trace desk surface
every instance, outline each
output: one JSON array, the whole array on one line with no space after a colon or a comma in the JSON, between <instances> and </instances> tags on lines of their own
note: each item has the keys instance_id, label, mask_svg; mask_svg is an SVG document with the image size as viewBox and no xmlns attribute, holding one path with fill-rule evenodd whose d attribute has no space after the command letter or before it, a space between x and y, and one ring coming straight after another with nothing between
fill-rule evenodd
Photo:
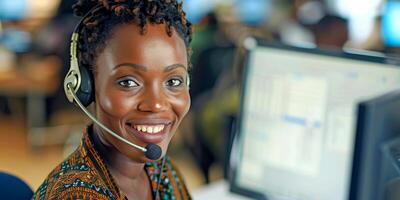
<instances>
[{"instance_id":1,"label":"desk surface","mask_svg":"<svg viewBox=\"0 0 400 200\"><path fill-rule=\"evenodd\" d=\"M35 78L28 75L22 72L14 70L10 70L12 71L1 72L0 77L0 92L7 94L16 94L30 92L39 92L45 94L54 93L58 86L59 86L59 82L58 77L48 77L44 76Z\"/></svg>"},{"instance_id":2,"label":"desk surface","mask_svg":"<svg viewBox=\"0 0 400 200\"><path fill-rule=\"evenodd\" d=\"M229 190L229 184L227 181L224 180L220 181L214 182L199 189L191 193L193 198L193 199L197 200L208 199L229 200L246 200L251 199L235 194L231 193Z\"/></svg>"},{"instance_id":3,"label":"desk surface","mask_svg":"<svg viewBox=\"0 0 400 200\"><path fill-rule=\"evenodd\" d=\"M20 63L21 66L8 69L0 71L0 93L3 95L24 95L27 93L38 93L48 95L56 92L61 83L60 76L60 72L62 65L58 57L50 56L39 60L35 59L28 60L24 62Z\"/></svg>"}]
</instances>

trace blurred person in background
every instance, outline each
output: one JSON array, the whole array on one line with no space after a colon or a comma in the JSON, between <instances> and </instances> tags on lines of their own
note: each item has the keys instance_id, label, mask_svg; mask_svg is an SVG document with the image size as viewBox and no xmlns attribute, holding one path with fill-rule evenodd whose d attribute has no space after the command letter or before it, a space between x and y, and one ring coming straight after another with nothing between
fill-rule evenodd
<instances>
[{"instance_id":1,"label":"blurred person in background","mask_svg":"<svg viewBox=\"0 0 400 200\"><path fill-rule=\"evenodd\" d=\"M160 155L152 158L112 135L98 124L90 125L84 132L80 146L63 162L53 170L36 192L32 199L191 199L185 183L172 161L165 155L170 141L174 135L177 128L189 109L190 101L188 82L189 46L192 31L190 23L186 19L180 2L173 0L149 0L141 1L107 0L78 0L74 7L75 14L84 17L77 30L80 35L77 44L78 58L81 74L88 73L85 81L94 80L84 106L94 102L96 116L102 123L133 144L158 146ZM76 92L71 88L66 92ZM161 161L158 156L164 156Z\"/></svg>"},{"instance_id":2,"label":"blurred person in background","mask_svg":"<svg viewBox=\"0 0 400 200\"><path fill-rule=\"evenodd\" d=\"M276 30L279 36L279 41L284 44L296 46L314 46L314 36L312 32L303 22L304 17L313 13L308 11L310 9L303 9L307 1L301 0L289 0L288 3L288 8L289 10L287 18L280 21L279 25L277 30ZM324 12L322 8L319 7L311 9L315 11L320 9ZM319 18L318 14L315 18ZM311 23L313 22L308 22Z\"/></svg>"},{"instance_id":3,"label":"blurred person in background","mask_svg":"<svg viewBox=\"0 0 400 200\"><path fill-rule=\"evenodd\" d=\"M196 31L193 36L193 42L191 46L194 51L191 59L193 67L191 71L191 97L194 101L198 95L210 89L214 86L217 77L222 69L226 66L225 49L233 48L233 45L225 33L221 28L221 23L214 12L211 12L204 17L200 23L201 24L196 25ZM209 63L211 62L220 62L218 63Z\"/></svg>"},{"instance_id":4,"label":"blurred person in background","mask_svg":"<svg viewBox=\"0 0 400 200\"><path fill-rule=\"evenodd\" d=\"M279 30L280 36L280 41L285 44L297 46L317 47L322 48L339 49L343 47L349 39L348 20L342 17L330 14L329 13L326 3L318 0L294 0L291 9L290 16L282 25Z\"/></svg>"},{"instance_id":5,"label":"blurred person in background","mask_svg":"<svg viewBox=\"0 0 400 200\"><path fill-rule=\"evenodd\" d=\"M316 47L335 49L341 49L345 45L349 38L348 24L347 20L341 17L332 15L326 15L320 19L312 28L314 34Z\"/></svg>"},{"instance_id":6,"label":"blurred person in background","mask_svg":"<svg viewBox=\"0 0 400 200\"><path fill-rule=\"evenodd\" d=\"M230 68L232 59L232 53L234 50L233 42L229 40L229 38L223 28L221 22L217 13L214 11L206 15L196 27L196 31L193 36L192 48L194 52L192 58L192 62L190 94L191 94L192 104L188 119L190 119L192 125L191 129L192 135L188 135L184 137L185 144L189 147L194 157L196 162L203 174L206 184L210 181L208 176L210 166L215 162L215 149L210 147L210 139L203 136L206 131L200 126L201 122L200 115L203 109L203 106L211 99L211 91L215 86L218 77L220 76L221 72Z\"/></svg>"},{"instance_id":7,"label":"blurred person in background","mask_svg":"<svg viewBox=\"0 0 400 200\"><path fill-rule=\"evenodd\" d=\"M210 14L205 17L207 24L214 31L206 32L195 32L193 45L198 43L200 38L202 43L201 48L192 47L197 53L196 59L193 62L192 81L191 85L192 107L189 118L192 122L194 135L190 138L186 138L186 142L203 174L206 184L216 177L210 177L210 171L213 166L218 172L224 171L218 177L227 176L226 170L228 163L232 124L235 117L239 103L239 87L240 83L242 66L234 61L238 55L236 48L238 43L244 38L248 36L254 36L268 40L272 40L273 36L264 26L268 16L269 4L267 0L242 2L230 6L222 7L214 10L214 14ZM249 6L245 3L252 4ZM203 36L207 33L207 37Z\"/></svg>"},{"instance_id":8,"label":"blurred person in background","mask_svg":"<svg viewBox=\"0 0 400 200\"><path fill-rule=\"evenodd\" d=\"M208 139L204 138L204 131L200 129L200 113L203 108L203 105L211 98L210 91L214 88L218 78L222 72L230 67L234 46L233 42L229 36L226 28L230 26L221 19L220 10L213 8L210 12L205 15L196 26L196 31L193 36L192 46L194 53L192 58L191 83L190 89L191 91L192 104L188 119L189 123L192 127L190 129L192 134L184 137L184 141L191 151L195 158L195 160L202 172L206 183L209 183L208 171L210 166L214 161L214 154L213 149L210 148Z\"/></svg>"}]
</instances>

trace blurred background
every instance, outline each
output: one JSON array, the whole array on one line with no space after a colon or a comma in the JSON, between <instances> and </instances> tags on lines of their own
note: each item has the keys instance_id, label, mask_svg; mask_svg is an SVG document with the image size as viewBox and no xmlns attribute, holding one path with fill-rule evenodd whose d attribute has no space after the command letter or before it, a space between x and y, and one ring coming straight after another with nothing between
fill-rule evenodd
<instances>
[{"instance_id":1,"label":"blurred background","mask_svg":"<svg viewBox=\"0 0 400 200\"><path fill-rule=\"evenodd\" d=\"M184 0L184 8L190 21L196 25L192 45L191 92L192 106L189 114L185 119L170 146L169 155L175 159L185 177L190 190L195 191L207 184L228 176L227 170L229 143L239 104L242 65L236 61L243 55L237 47L246 36L255 36L271 42L276 42L295 46L338 50L345 48L382 52L397 57L400 53L400 1L384 0ZM61 85L63 78L69 67L69 39L75 25L79 19L72 14L73 0L0 0L0 171L11 173L23 179L34 191L53 168L77 147L80 141L82 130L89 121L79 109L66 101Z\"/></svg>"}]
</instances>

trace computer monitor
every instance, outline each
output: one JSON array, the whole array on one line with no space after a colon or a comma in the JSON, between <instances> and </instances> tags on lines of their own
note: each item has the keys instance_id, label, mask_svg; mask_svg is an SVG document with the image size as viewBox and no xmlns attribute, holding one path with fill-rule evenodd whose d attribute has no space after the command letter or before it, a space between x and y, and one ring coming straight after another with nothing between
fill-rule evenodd
<instances>
[{"instance_id":1,"label":"computer monitor","mask_svg":"<svg viewBox=\"0 0 400 200\"><path fill-rule=\"evenodd\" d=\"M268 44L259 41L247 53L241 105L238 124L237 135L232 148L231 165L233 172L231 179L231 191L258 199L285 200L348 200L351 192L354 153L356 144L357 106L360 102L400 89L400 69L397 65L395 60L378 55L362 55L353 53L337 52L331 52L319 50ZM252 44L252 40L248 39L247 44ZM364 155L366 151L362 149L360 153Z\"/></svg>"},{"instance_id":2,"label":"computer monitor","mask_svg":"<svg viewBox=\"0 0 400 200\"><path fill-rule=\"evenodd\" d=\"M350 200L396 200L400 199L400 111L400 90L360 103L358 107L355 147L353 163L351 188L350 195Z\"/></svg>"}]
</instances>

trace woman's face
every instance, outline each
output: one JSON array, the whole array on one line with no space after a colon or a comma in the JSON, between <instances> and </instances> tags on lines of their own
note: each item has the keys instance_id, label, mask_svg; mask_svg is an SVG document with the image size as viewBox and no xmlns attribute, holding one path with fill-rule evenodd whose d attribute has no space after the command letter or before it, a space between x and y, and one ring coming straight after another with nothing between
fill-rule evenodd
<instances>
[{"instance_id":1,"label":"woman's face","mask_svg":"<svg viewBox=\"0 0 400 200\"><path fill-rule=\"evenodd\" d=\"M167 35L165 24L154 25L147 24L147 34L140 34L140 28L135 24L128 24L117 27L111 37L106 43L106 47L98 56L96 63L95 81L96 109L96 114L100 121L124 138L135 144L145 147L149 143L158 144L162 149L164 155L172 137L176 131L178 126L189 109L190 105L190 98L187 83L188 79L187 52L184 42L174 30L172 37ZM149 161L141 151L127 145L101 130L97 129L103 142L108 146L139 162Z\"/></svg>"}]
</instances>

